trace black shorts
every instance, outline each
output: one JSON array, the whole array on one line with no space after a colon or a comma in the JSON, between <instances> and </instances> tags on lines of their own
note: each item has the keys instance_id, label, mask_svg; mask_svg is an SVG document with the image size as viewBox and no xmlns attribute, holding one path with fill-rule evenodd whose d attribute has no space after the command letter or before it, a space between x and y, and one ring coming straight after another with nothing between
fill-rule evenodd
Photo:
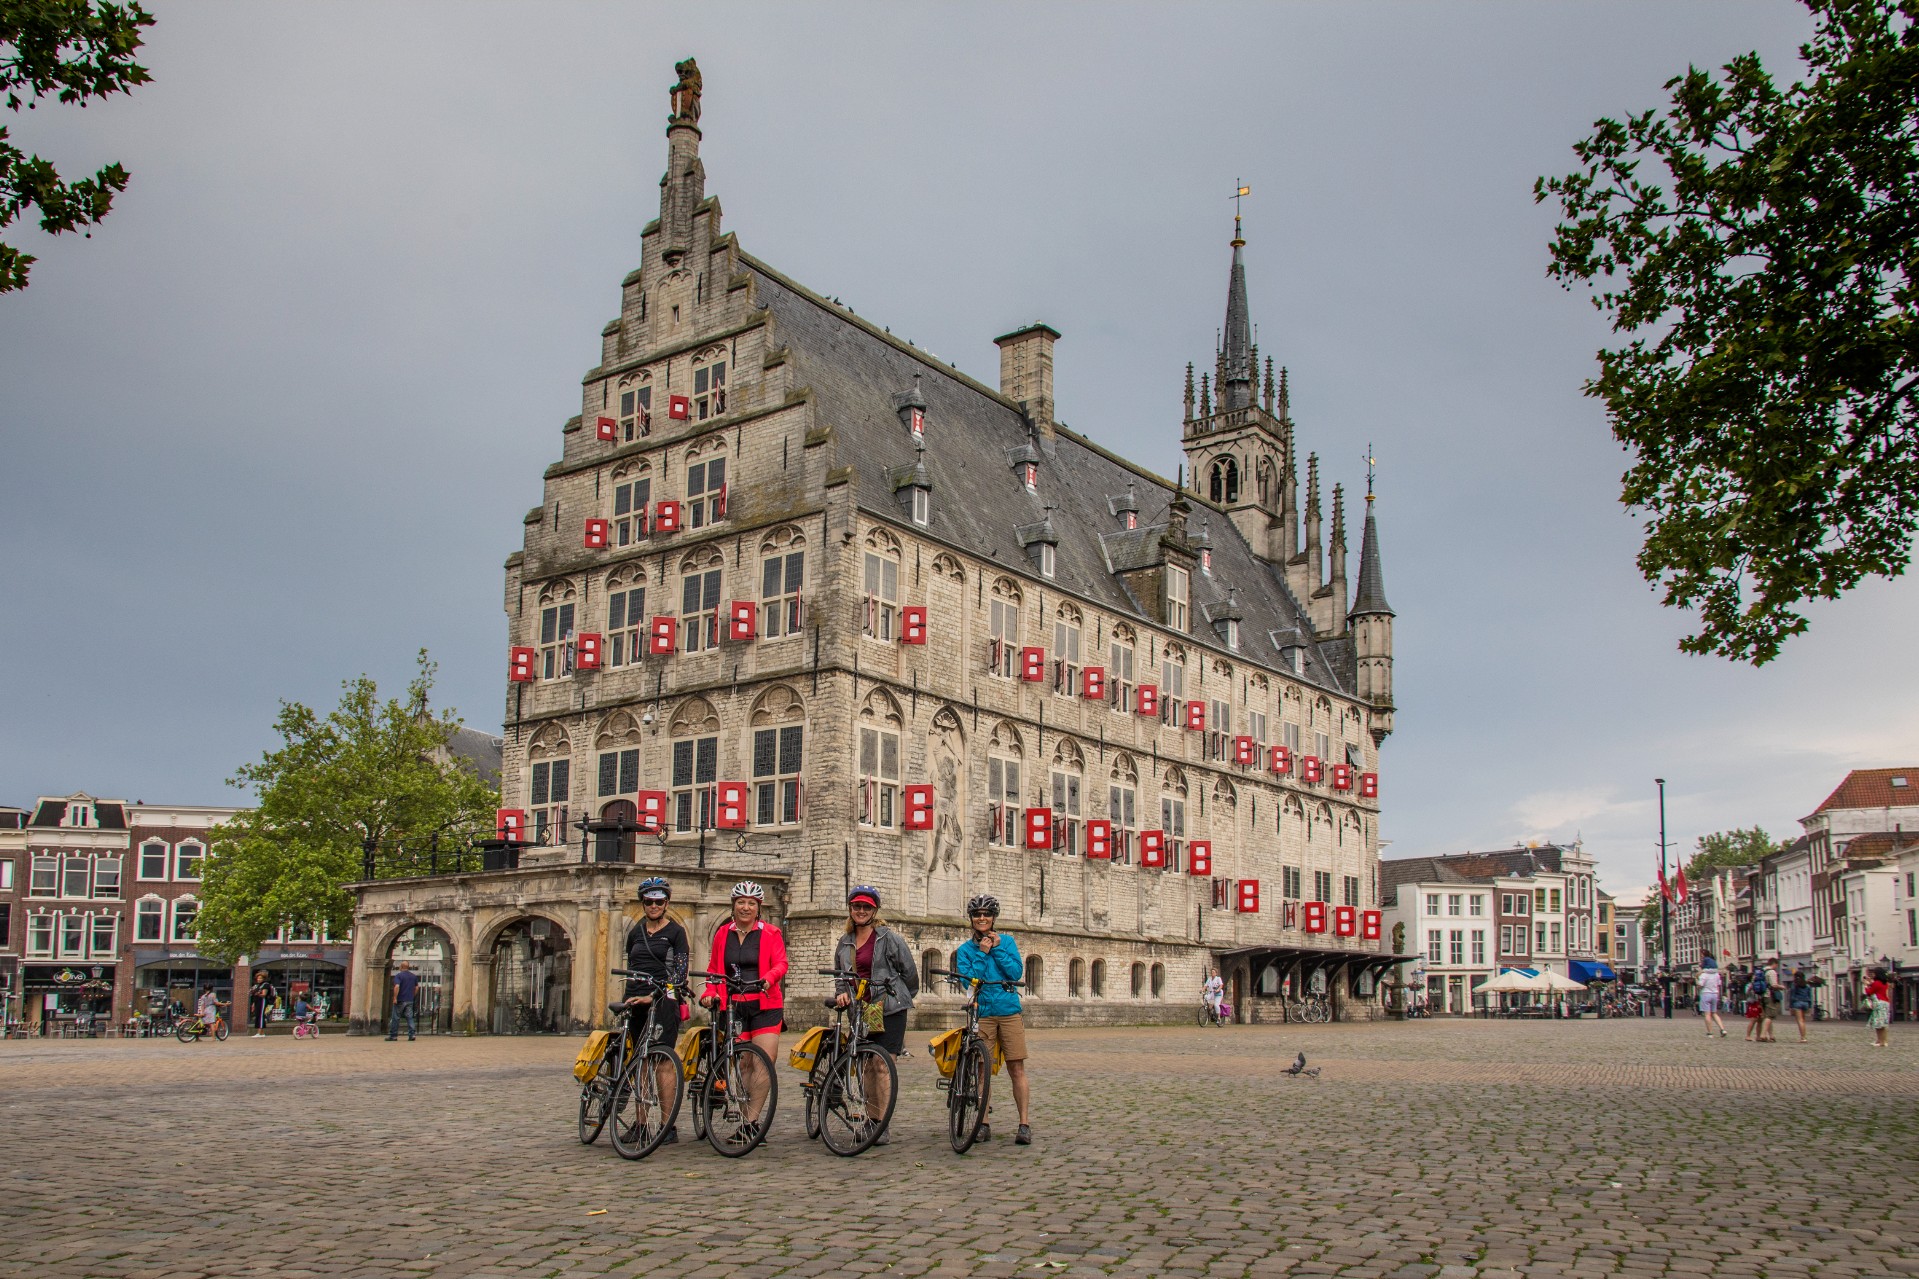
<instances>
[{"instance_id":1,"label":"black shorts","mask_svg":"<svg viewBox=\"0 0 1919 1279\"><path fill-rule=\"evenodd\" d=\"M635 1020L635 1029L644 1032L645 1020L651 1019L660 1025L660 1039L670 1047L679 1035L683 1020L680 1003L676 1000L655 996L650 1005L634 1007L631 1014Z\"/></svg>"},{"instance_id":2,"label":"black shorts","mask_svg":"<svg viewBox=\"0 0 1919 1279\"><path fill-rule=\"evenodd\" d=\"M762 1010L755 1004L737 1002L733 1005L735 1034L743 1038L778 1032L783 1029L783 1009Z\"/></svg>"},{"instance_id":3,"label":"black shorts","mask_svg":"<svg viewBox=\"0 0 1919 1279\"><path fill-rule=\"evenodd\" d=\"M897 1056L903 1051L909 1010L903 1009L897 1012L885 1015L883 1029L877 1034L871 1037L871 1041L877 1044L891 1055Z\"/></svg>"}]
</instances>

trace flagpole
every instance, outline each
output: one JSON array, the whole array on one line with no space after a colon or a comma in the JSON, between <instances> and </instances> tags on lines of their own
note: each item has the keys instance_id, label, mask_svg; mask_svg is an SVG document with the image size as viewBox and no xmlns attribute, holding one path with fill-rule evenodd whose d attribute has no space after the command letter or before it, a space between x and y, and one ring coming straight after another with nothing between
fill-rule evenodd
<instances>
[{"instance_id":1,"label":"flagpole","mask_svg":"<svg viewBox=\"0 0 1919 1279\"><path fill-rule=\"evenodd\" d=\"M1665 778L1656 778L1659 800L1662 961L1662 999L1665 1018L1670 1020L1673 1015L1671 957L1671 902L1667 886L1667 840L1665 810Z\"/></svg>"}]
</instances>

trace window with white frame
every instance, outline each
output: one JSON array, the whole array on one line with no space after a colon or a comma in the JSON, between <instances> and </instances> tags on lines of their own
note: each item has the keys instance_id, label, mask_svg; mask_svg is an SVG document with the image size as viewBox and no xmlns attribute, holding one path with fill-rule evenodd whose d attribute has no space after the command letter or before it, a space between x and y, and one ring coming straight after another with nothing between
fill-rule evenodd
<instances>
[{"instance_id":1,"label":"window with white frame","mask_svg":"<svg viewBox=\"0 0 1919 1279\"><path fill-rule=\"evenodd\" d=\"M1170 650L1161 659L1161 695L1162 721L1179 725L1184 724L1184 678L1186 671L1183 655Z\"/></svg>"},{"instance_id":2,"label":"window with white frame","mask_svg":"<svg viewBox=\"0 0 1919 1279\"><path fill-rule=\"evenodd\" d=\"M697 568L683 569L680 625L683 651L690 653L717 648L719 643L719 613L721 600L722 570L717 565L717 554Z\"/></svg>"},{"instance_id":3,"label":"window with white frame","mask_svg":"<svg viewBox=\"0 0 1919 1279\"><path fill-rule=\"evenodd\" d=\"M1176 870L1180 869L1180 856L1186 832L1186 800L1183 796L1162 795L1161 825L1166 846L1164 850L1167 870Z\"/></svg>"},{"instance_id":4,"label":"window with white frame","mask_svg":"<svg viewBox=\"0 0 1919 1279\"><path fill-rule=\"evenodd\" d=\"M1041 542L1039 546L1039 561L1041 576L1050 579L1056 575L1056 545L1050 542Z\"/></svg>"},{"instance_id":5,"label":"window with white frame","mask_svg":"<svg viewBox=\"0 0 1919 1279\"><path fill-rule=\"evenodd\" d=\"M93 805L84 803L74 803L68 805L66 819L63 825L71 827L91 827L96 825Z\"/></svg>"},{"instance_id":6,"label":"window with white frame","mask_svg":"<svg viewBox=\"0 0 1919 1279\"><path fill-rule=\"evenodd\" d=\"M27 917L26 954L31 957L47 958L53 955L55 917L49 913L43 912Z\"/></svg>"},{"instance_id":7,"label":"window with white frame","mask_svg":"<svg viewBox=\"0 0 1919 1279\"><path fill-rule=\"evenodd\" d=\"M1055 769L1051 775L1051 803L1054 815L1054 851L1064 854L1077 854L1080 850L1081 802L1081 775L1076 772Z\"/></svg>"},{"instance_id":8,"label":"window with white frame","mask_svg":"<svg viewBox=\"0 0 1919 1279\"><path fill-rule=\"evenodd\" d=\"M532 765L529 792L529 804L533 826L533 842L538 845L565 844L568 838L568 804L570 796L570 757L535 761Z\"/></svg>"},{"instance_id":9,"label":"window with white frame","mask_svg":"<svg viewBox=\"0 0 1919 1279\"><path fill-rule=\"evenodd\" d=\"M1435 916L1440 914L1440 906L1441 898L1439 893L1427 893L1426 898L1426 914Z\"/></svg>"},{"instance_id":10,"label":"window with white frame","mask_svg":"<svg viewBox=\"0 0 1919 1279\"><path fill-rule=\"evenodd\" d=\"M1563 950L1563 939L1562 924L1553 921L1550 928L1551 938L1551 952L1557 953Z\"/></svg>"},{"instance_id":11,"label":"window with white frame","mask_svg":"<svg viewBox=\"0 0 1919 1279\"><path fill-rule=\"evenodd\" d=\"M631 442L648 434L650 430L650 415L652 386L646 385L622 389L618 400L620 428L623 442Z\"/></svg>"},{"instance_id":12,"label":"window with white frame","mask_svg":"<svg viewBox=\"0 0 1919 1279\"><path fill-rule=\"evenodd\" d=\"M91 858L81 853L67 853L62 860L61 893L62 898L84 898L90 896L91 872Z\"/></svg>"},{"instance_id":13,"label":"window with white frame","mask_svg":"<svg viewBox=\"0 0 1919 1279\"><path fill-rule=\"evenodd\" d=\"M1477 966L1486 964L1485 930L1481 929L1473 929L1471 935L1471 962Z\"/></svg>"},{"instance_id":14,"label":"window with white frame","mask_svg":"<svg viewBox=\"0 0 1919 1279\"><path fill-rule=\"evenodd\" d=\"M9 859L0 859L0 891L11 891L14 887L14 862Z\"/></svg>"},{"instance_id":15,"label":"window with white frame","mask_svg":"<svg viewBox=\"0 0 1919 1279\"><path fill-rule=\"evenodd\" d=\"M899 819L900 737L899 733L877 728L861 727L859 761L862 796L860 824L885 829L896 827Z\"/></svg>"},{"instance_id":16,"label":"window with white frame","mask_svg":"<svg viewBox=\"0 0 1919 1279\"><path fill-rule=\"evenodd\" d=\"M175 878L180 881L197 882L202 878L202 868L205 857L205 846L198 842L189 840L181 842L177 847L175 858Z\"/></svg>"},{"instance_id":17,"label":"window with white frame","mask_svg":"<svg viewBox=\"0 0 1919 1279\"><path fill-rule=\"evenodd\" d=\"M1464 930L1458 929L1451 929L1449 937L1449 945L1450 963L1455 966L1463 966L1465 963Z\"/></svg>"},{"instance_id":18,"label":"window with white frame","mask_svg":"<svg viewBox=\"0 0 1919 1279\"><path fill-rule=\"evenodd\" d=\"M894 556L869 552L864 555L865 608L862 634L889 643L897 638L898 590L899 562Z\"/></svg>"},{"instance_id":19,"label":"window with white frame","mask_svg":"<svg viewBox=\"0 0 1919 1279\"><path fill-rule=\"evenodd\" d=\"M1268 717L1265 712L1248 709L1246 713L1246 733L1262 744L1268 742Z\"/></svg>"},{"instance_id":20,"label":"window with white frame","mask_svg":"<svg viewBox=\"0 0 1919 1279\"><path fill-rule=\"evenodd\" d=\"M1016 600L995 598L990 601L989 614L989 632L997 647L998 660L994 664L994 673L1004 678L1012 678L1016 671L1020 643L1019 606Z\"/></svg>"},{"instance_id":21,"label":"window with white frame","mask_svg":"<svg viewBox=\"0 0 1919 1279\"><path fill-rule=\"evenodd\" d=\"M1499 934L1500 939L1499 945L1501 954L1513 954L1513 930L1511 925L1502 925Z\"/></svg>"},{"instance_id":22,"label":"window with white frame","mask_svg":"<svg viewBox=\"0 0 1919 1279\"><path fill-rule=\"evenodd\" d=\"M925 526L930 523L930 492L925 486L915 485L910 489L911 507L911 518L916 525Z\"/></svg>"},{"instance_id":23,"label":"window with white frame","mask_svg":"<svg viewBox=\"0 0 1919 1279\"><path fill-rule=\"evenodd\" d=\"M697 420L705 420L710 416L718 416L725 412L726 400L727 368L726 361L722 359L695 366L693 373L694 404Z\"/></svg>"},{"instance_id":24,"label":"window with white frame","mask_svg":"<svg viewBox=\"0 0 1919 1279\"><path fill-rule=\"evenodd\" d=\"M989 831L989 843L1005 847L1017 847L1020 841L1020 760L995 755L988 758L988 799L996 814Z\"/></svg>"},{"instance_id":25,"label":"window with white frame","mask_svg":"<svg viewBox=\"0 0 1919 1279\"><path fill-rule=\"evenodd\" d=\"M712 824L713 787L717 779L717 735L694 738L682 738L673 743L672 777L675 829L684 832L710 828Z\"/></svg>"},{"instance_id":26,"label":"window with white frame","mask_svg":"<svg viewBox=\"0 0 1919 1279\"><path fill-rule=\"evenodd\" d=\"M144 881L163 881L167 878L170 853L168 845L161 841L153 840L141 843L138 855L138 878Z\"/></svg>"},{"instance_id":27,"label":"window with white frame","mask_svg":"<svg viewBox=\"0 0 1919 1279\"><path fill-rule=\"evenodd\" d=\"M1185 568L1168 564L1165 569L1166 624L1169 628L1179 631L1188 630L1190 616L1190 574Z\"/></svg>"},{"instance_id":28,"label":"window with white frame","mask_svg":"<svg viewBox=\"0 0 1919 1279\"><path fill-rule=\"evenodd\" d=\"M141 898L136 905L134 941L139 942L159 942L164 940L166 905L163 899L152 896Z\"/></svg>"},{"instance_id":29,"label":"window with white frame","mask_svg":"<svg viewBox=\"0 0 1919 1279\"><path fill-rule=\"evenodd\" d=\"M1468 900L1468 914L1475 917L1482 917L1484 913L1485 898L1479 894L1472 894Z\"/></svg>"},{"instance_id":30,"label":"window with white frame","mask_svg":"<svg viewBox=\"0 0 1919 1279\"><path fill-rule=\"evenodd\" d=\"M696 529L719 523L726 515L726 459L722 456L692 463L688 468L686 490L686 521L689 528Z\"/></svg>"},{"instance_id":31,"label":"window with white frame","mask_svg":"<svg viewBox=\"0 0 1919 1279\"><path fill-rule=\"evenodd\" d=\"M762 580L761 611L763 636L768 639L799 634L801 627L801 590L803 579L804 551L791 551L786 553L768 555L762 559Z\"/></svg>"},{"instance_id":32,"label":"window with white frame","mask_svg":"<svg viewBox=\"0 0 1919 1279\"><path fill-rule=\"evenodd\" d=\"M753 738L753 776L755 791L755 823L762 826L795 824L799 819L799 802L803 741L803 725L787 726L755 730Z\"/></svg>"},{"instance_id":33,"label":"window with white frame","mask_svg":"<svg viewBox=\"0 0 1919 1279\"><path fill-rule=\"evenodd\" d=\"M1111 642L1109 650L1109 667L1107 673L1110 703L1113 710L1122 713L1131 713L1135 683L1135 649L1131 642L1124 642L1116 635Z\"/></svg>"},{"instance_id":34,"label":"window with white frame","mask_svg":"<svg viewBox=\"0 0 1919 1279\"><path fill-rule=\"evenodd\" d=\"M96 859L94 870L93 894L94 898L117 899L121 893L121 859L116 856L103 856Z\"/></svg>"},{"instance_id":35,"label":"window with white frame","mask_svg":"<svg viewBox=\"0 0 1919 1279\"><path fill-rule=\"evenodd\" d=\"M630 568L621 571L609 584L607 599L607 627L605 662L610 669L641 663L646 655L646 588L642 580L635 580Z\"/></svg>"},{"instance_id":36,"label":"window with white frame","mask_svg":"<svg viewBox=\"0 0 1919 1279\"><path fill-rule=\"evenodd\" d=\"M1333 876L1331 871L1314 871L1314 895L1313 900L1324 902L1332 902Z\"/></svg>"},{"instance_id":37,"label":"window with white frame","mask_svg":"<svg viewBox=\"0 0 1919 1279\"><path fill-rule=\"evenodd\" d=\"M29 890L29 897L54 897L58 895L59 861L54 854L36 854L31 859Z\"/></svg>"},{"instance_id":38,"label":"window with white frame","mask_svg":"<svg viewBox=\"0 0 1919 1279\"><path fill-rule=\"evenodd\" d=\"M1069 697L1077 696L1079 692L1079 676L1081 668L1081 616L1077 610L1069 607L1062 609L1056 621L1054 636L1055 675L1054 680L1054 694Z\"/></svg>"},{"instance_id":39,"label":"window with white frame","mask_svg":"<svg viewBox=\"0 0 1919 1279\"><path fill-rule=\"evenodd\" d=\"M117 953L118 915L102 913L90 917L90 956L96 959L113 959Z\"/></svg>"},{"instance_id":40,"label":"window with white frame","mask_svg":"<svg viewBox=\"0 0 1919 1279\"><path fill-rule=\"evenodd\" d=\"M565 593L569 597L564 603L556 599L542 603L539 634L541 677L548 680L569 676L572 671L570 645L574 630L574 604L570 601L571 592L570 587Z\"/></svg>"},{"instance_id":41,"label":"window with white frame","mask_svg":"<svg viewBox=\"0 0 1919 1279\"><path fill-rule=\"evenodd\" d=\"M1462 914L1463 895L1458 893L1447 894L1447 908L1445 913L1449 916L1456 917Z\"/></svg>"},{"instance_id":42,"label":"window with white frame","mask_svg":"<svg viewBox=\"0 0 1919 1279\"><path fill-rule=\"evenodd\" d=\"M1301 868L1292 866L1282 866L1282 897L1289 900L1297 900L1303 897L1303 873Z\"/></svg>"},{"instance_id":43,"label":"window with white frame","mask_svg":"<svg viewBox=\"0 0 1919 1279\"><path fill-rule=\"evenodd\" d=\"M1439 964L1444 962L1443 937L1441 930L1433 929L1428 931L1428 939L1427 956L1430 963Z\"/></svg>"},{"instance_id":44,"label":"window with white frame","mask_svg":"<svg viewBox=\"0 0 1919 1279\"><path fill-rule=\"evenodd\" d=\"M1116 864L1129 864L1133 861L1134 851L1137 840L1137 791L1131 778L1116 780L1108 786L1108 819L1112 824L1112 847L1113 859Z\"/></svg>"},{"instance_id":45,"label":"window with white frame","mask_svg":"<svg viewBox=\"0 0 1919 1279\"><path fill-rule=\"evenodd\" d=\"M171 941L192 941L195 936L194 926L199 909L198 899L191 897L181 897L172 902L172 920Z\"/></svg>"},{"instance_id":46,"label":"window with white frame","mask_svg":"<svg viewBox=\"0 0 1919 1279\"><path fill-rule=\"evenodd\" d=\"M646 537L651 478L643 466L637 472L616 471L614 476L612 530L614 543L620 547L632 545Z\"/></svg>"},{"instance_id":47,"label":"window with white frame","mask_svg":"<svg viewBox=\"0 0 1919 1279\"><path fill-rule=\"evenodd\" d=\"M1535 924L1535 953L1548 953L1546 945L1547 933L1547 926L1545 922L1541 921Z\"/></svg>"},{"instance_id":48,"label":"window with white frame","mask_svg":"<svg viewBox=\"0 0 1919 1279\"><path fill-rule=\"evenodd\" d=\"M85 957L88 919L80 913L70 912L59 915L59 954L61 958L74 959Z\"/></svg>"},{"instance_id":49,"label":"window with white frame","mask_svg":"<svg viewBox=\"0 0 1919 1279\"><path fill-rule=\"evenodd\" d=\"M1342 904L1357 908L1360 904L1360 879L1356 876L1342 876Z\"/></svg>"}]
</instances>

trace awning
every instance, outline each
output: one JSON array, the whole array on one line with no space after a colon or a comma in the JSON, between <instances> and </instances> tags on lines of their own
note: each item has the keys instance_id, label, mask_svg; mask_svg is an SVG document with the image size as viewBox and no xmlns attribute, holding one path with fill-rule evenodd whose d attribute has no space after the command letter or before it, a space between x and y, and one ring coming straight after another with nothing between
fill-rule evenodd
<instances>
[{"instance_id":1,"label":"awning","mask_svg":"<svg viewBox=\"0 0 1919 1279\"><path fill-rule=\"evenodd\" d=\"M1383 966L1414 961L1420 957L1413 955L1398 955L1388 952L1306 947L1255 946L1215 952L1215 958L1222 961L1239 959L1283 963L1302 961L1318 964L1359 963Z\"/></svg>"},{"instance_id":2,"label":"awning","mask_svg":"<svg viewBox=\"0 0 1919 1279\"><path fill-rule=\"evenodd\" d=\"M1529 978L1536 978L1539 974L1539 970L1534 968L1525 968L1501 967L1501 974L1510 973L1518 973Z\"/></svg>"},{"instance_id":3,"label":"awning","mask_svg":"<svg viewBox=\"0 0 1919 1279\"><path fill-rule=\"evenodd\" d=\"M1583 983L1616 981L1617 977L1613 970L1603 961L1590 961L1570 960L1568 966L1570 976L1575 980Z\"/></svg>"}]
</instances>

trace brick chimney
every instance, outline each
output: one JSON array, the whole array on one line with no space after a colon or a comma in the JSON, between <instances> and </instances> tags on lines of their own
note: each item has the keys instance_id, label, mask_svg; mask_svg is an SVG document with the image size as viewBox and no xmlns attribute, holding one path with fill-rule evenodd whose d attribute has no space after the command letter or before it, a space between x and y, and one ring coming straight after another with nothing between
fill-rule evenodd
<instances>
[{"instance_id":1,"label":"brick chimney","mask_svg":"<svg viewBox=\"0 0 1919 1279\"><path fill-rule=\"evenodd\" d=\"M1061 334L1043 323L1037 323L994 339L1000 350L1000 393L1020 404L1027 417L1048 440L1054 437L1053 346Z\"/></svg>"}]
</instances>

